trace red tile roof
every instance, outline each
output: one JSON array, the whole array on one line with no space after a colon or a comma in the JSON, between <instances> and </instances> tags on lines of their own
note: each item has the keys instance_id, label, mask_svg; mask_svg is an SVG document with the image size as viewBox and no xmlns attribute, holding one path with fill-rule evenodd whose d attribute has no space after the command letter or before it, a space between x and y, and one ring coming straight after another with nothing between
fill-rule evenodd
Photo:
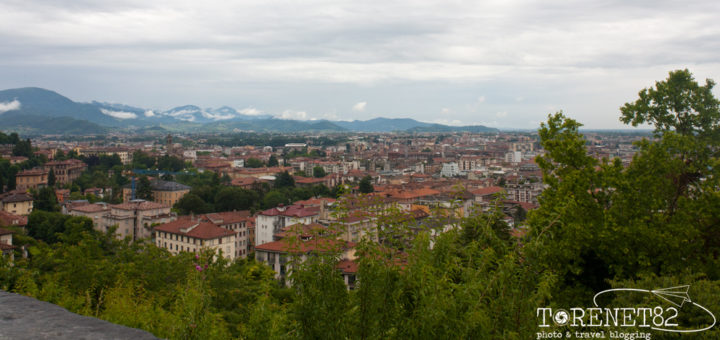
<instances>
[{"instance_id":1,"label":"red tile roof","mask_svg":"<svg viewBox=\"0 0 720 340\"><path fill-rule=\"evenodd\" d=\"M471 193L477 196L482 196L494 194L505 190L501 187L497 186L489 186L491 187L487 187L481 188L471 191Z\"/></svg>"},{"instance_id":2,"label":"red tile roof","mask_svg":"<svg viewBox=\"0 0 720 340\"><path fill-rule=\"evenodd\" d=\"M297 204L299 205L281 206L277 207L266 210L260 213L261 215L270 216L276 216L299 217L306 217L318 215L320 211L319 207L307 207Z\"/></svg>"},{"instance_id":3,"label":"red tile roof","mask_svg":"<svg viewBox=\"0 0 720 340\"><path fill-rule=\"evenodd\" d=\"M339 261L339 263L335 266L339 269L344 273L348 274L352 274L357 273L358 269L358 267L357 263L351 260L344 259L344 260Z\"/></svg>"},{"instance_id":4,"label":"red tile roof","mask_svg":"<svg viewBox=\"0 0 720 340\"><path fill-rule=\"evenodd\" d=\"M0 235L2 235L13 234L14 232L10 230L2 228L0 228Z\"/></svg>"},{"instance_id":5,"label":"red tile roof","mask_svg":"<svg viewBox=\"0 0 720 340\"><path fill-rule=\"evenodd\" d=\"M250 211L246 210L241 211L233 211L212 213L208 214L202 215L201 219L207 220L213 223L218 225L222 225L234 223L238 223L250 219Z\"/></svg>"},{"instance_id":6,"label":"red tile roof","mask_svg":"<svg viewBox=\"0 0 720 340\"><path fill-rule=\"evenodd\" d=\"M206 240L219 238L236 234L237 232L232 231L219 227L214 224L209 222L199 221L186 216L177 220L154 227L155 232L159 231L186 236L198 239L202 239Z\"/></svg>"},{"instance_id":7,"label":"red tile roof","mask_svg":"<svg viewBox=\"0 0 720 340\"><path fill-rule=\"evenodd\" d=\"M126 210L147 210L164 208L168 208L169 206L159 203L148 201L143 201L139 200L134 202L129 202L110 206L115 209Z\"/></svg>"},{"instance_id":8,"label":"red tile roof","mask_svg":"<svg viewBox=\"0 0 720 340\"><path fill-rule=\"evenodd\" d=\"M287 238L281 239L283 240L263 244L255 247L256 250L271 252L307 253L310 252L327 252L339 248L345 250L356 247L356 243L341 240L322 238L303 241L290 242Z\"/></svg>"},{"instance_id":9,"label":"red tile roof","mask_svg":"<svg viewBox=\"0 0 720 340\"><path fill-rule=\"evenodd\" d=\"M28 221L27 216L23 216L15 215L5 211L0 210L0 225L9 226L26 226Z\"/></svg>"},{"instance_id":10,"label":"red tile roof","mask_svg":"<svg viewBox=\"0 0 720 340\"><path fill-rule=\"evenodd\" d=\"M104 204L99 204L95 203L97 204L88 204L69 208L69 210L73 211L77 211L85 213L90 213L104 211L109 210L109 208Z\"/></svg>"}]
</instances>

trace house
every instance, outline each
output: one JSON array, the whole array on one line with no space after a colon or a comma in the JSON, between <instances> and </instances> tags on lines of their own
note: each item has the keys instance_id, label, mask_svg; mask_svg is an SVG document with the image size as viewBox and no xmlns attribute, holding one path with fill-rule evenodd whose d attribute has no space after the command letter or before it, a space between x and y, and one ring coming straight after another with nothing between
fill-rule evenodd
<instances>
[{"instance_id":1,"label":"house","mask_svg":"<svg viewBox=\"0 0 720 340\"><path fill-rule=\"evenodd\" d=\"M155 202L167 205L171 207L185 195L190 191L191 187L176 182L161 180L150 180L153 200ZM123 187L123 202L129 202L132 198L132 184L128 184ZM137 189L137 182L136 184L136 191Z\"/></svg>"},{"instance_id":2,"label":"house","mask_svg":"<svg viewBox=\"0 0 720 340\"><path fill-rule=\"evenodd\" d=\"M219 227L211 222L207 222L193 216L185 216L174 221L157 226L154 231L156 245L167 250L176 255L181 252L198 252L204 249L212 249L216 254L220 254L229 260L235 260L237 252L235 248L237 231L234 231Z\"/></svg>"},{"instance_id":3,"label":"house","mask_svg":"<svg viewBox=\"0 0 720 340\"><path fill-rule=\"evenodd\" d=\"M13 232L11 230L0 228L0 250L3 255L9 255L12 260L13 255L13 251L16 247L12 245L12 236Z\"/></svg>"},{"instance_id":4,"label":"house","mask_svg":"<svg viewBox=\"0 0 720 340\"><path fill-rule=\"evenodd\" d=\"M236 232L235 241L235 253L233 258L245 258L252 250L252 244L254 241L254 237L252 237L250 229L254 218L251 216L249 211L232 211L230 212L223 212L211 213L199 216L199 219L210 222L221 228Z\"/></svg>"},{"instance_id":5,"label":"house","mask_svg":"<svg viewBox=\"0 0 720 340\"><path fill-rule=\"evenodd\" d=\"M14 190L0 195L0 209L9 213L17 215L26 216L30 214L33 209L33 197L28 193L21 190Z\"/></svg>"},{"instance_id":6,"label":"house","mask_svg":"<svg viewBox=\"0 0 720 340\"><path fill-rule=\"evenodd\" d=\"M53 171L57 183L62 184L70 183L80 177L83 172L87 169L87 165L82 161L75 159L70 159L62 161L53 161L47 162L44 166L44 170L48 172Z\"/></svg>"},{"instance_id":7,"label":"house","mask_svg":"<svg viewBox=\"0 0 720 340\"><path fill-rule=\"evenodd\" d=\"M23 227L23 228L27 226L28 218L27 216L23 216L17 215L1 210L0 211L0 226L14 226Z\"/></svg>"},{"instance_id":8,"label":"house","mask_svg":"<svg viewBox=\"0 0 720 340\"><path fill-rule=\"evenodd\" d=\"M117 226L116 237L120 239L129 237L133 240L137 240L141 238L148 238L152 236L152 229L154 225L160 224L172 221L177 218L176 214L171 212L170 207L159 203L142 200L135 200L130 202L114 205L103 203L99 203L91 204L86 201L71 201L66 204L63 209L66 214L74 216L82 216L90 218L93 222L94 228L101 232L106 232L113 226Z\"/></svg>"},{"instance_id":9,"label":"house","mask_svg":"<svg viewBox=\"0 0 720 340\"><path fill-rule=\"evenodd\" d=\"M25 191L29 189L37 189L48 185L48 171L40 168L35 168L33 169L29 169L18 172L16 176L16 189Z\"/></svg>"},{"instance_id":10,"label":"house","mask_svg":"<svg viewBox=\"0 0 720 340\"><path fill-rule=\"evenodd\" d=\"M340 260L355 260L355 243L331 238L319 237L309 237L297 236L293 237L286 237L278 241L269 242L255 247L255 259L268 265L276 272L275 278L280 279L285 279L289 269L289 264L290 256L298 256L300 261L305 261L308 255L322 253L337 253Z\"/></svg>"},{"instance_id":11,"label":"house","mask_svg":"<svg viewBox=\"0 0 720 340\"><path fill-rule=\"evenodd\" d=\"M255 247L273 241L273 235L285 227L294 224L309 224L319 221L321 211L320 207L308 207L301 205L295 205L285 206L281 204L277 207L263 211L256 216L255 243Z\"/></svg>"}]
</instances>

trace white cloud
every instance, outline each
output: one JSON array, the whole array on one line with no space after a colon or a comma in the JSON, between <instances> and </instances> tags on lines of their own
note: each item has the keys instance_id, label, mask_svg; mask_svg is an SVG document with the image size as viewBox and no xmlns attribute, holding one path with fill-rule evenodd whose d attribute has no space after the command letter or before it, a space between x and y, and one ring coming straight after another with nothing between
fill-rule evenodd
<instances>
[{"instance_id":1,"label":"white cloud","mask_svg":"<svg viewBox=\"0 0 720 340\"><path fill-rule=\"evenodd\" d=\"M506 111L496 112L496 117L502 118L507 116L507 112Z\"/></svg>"},{"instance_id":2,"label":"white cloud","mask_svg":"<svg viewBox=\"0 0 720 340\"><path fill-rule=\"evenodd\" d=\"M286 110L279 116L282 119L305 120L307 120L308 114L304 111Z\"/></svg>"},{"instance_id":3,"label":"white cloud","mask_svg":"<svg viewBox=\"0 0 720 340\"><path fill-rule=\"evenodd\" d=\"M480 96L479 98L478 96L477 102L478 104L483 103L484 103L486 99L485 96Z\"/></svg>"},{"instance_id":4,"label":"white cloud","mask_svg":"<svg viewBox=\"0 0 720 340\"><path fill-rule=\"evenodd\" d=\"M21 107L21 103L16 99L10 102L0 102L0 114L8 111L17 110Z\"/></svg>"},{"instance_id":5,"label":"white cloud","mask_svg":"<svg viewBox=\"0 0 720 340\"><path fill-rule=\"evenodd\" d=\"M441 114L443 115L447 115L450 114L451 110L448 108L442 108L441 110Z\"/></svg>"},{"instance_id":6,"label":"white cloud","mask_svg":"<svg viewBox=\"0 0 720 340\"><path fill-rule=\"evenodd\" d=\"M435 123L444 125L455 126L460 126L465 125L459 120L455 120L441 119L437 119L432 122Z\"/></svg>"},{"instance_id":7,"label":"white cloud","mask_svg":"<svg viewBox=\"0 0 720 340\"><path fill-rule=\"evenodd\" d=\"M114 117L120 119L133 119L138 117L135 113L123 111L115 111L104 109L100 109L101 112L106 115Z\"/></svg>"},{"instance_id":8,"label":"white cloud","mask_svg":"<svg viewBox=\"0 0 720 340\"><path fill-rule=\"evenodd\" d=\"M364 102L359 102L355 104L352 108L352 110L357 112L361 112L365 111L367 104L367 102L363 101Z\"/></svg>"},{"instance_id":9,"label":"white cloud","mask_svg":"<svg viewBox=\"0 0 720 340\"><path fill-rule=\"evenodd\" d=\"M264 112L253 107L249 107L238 111L242 114L246 115L250 115L254 116L255 115L260 115Z\"/></svg>"},{"instance_id":10,"label":"white cloud","mask_svg":"<svg viewBox=\"0 0 720 340\"><path fill-rule=\"evenodd\" d=\"M146 110L144 113L145 116L147 117L151 117L155 116L155 112L154 114L153 110Z\"/></svg>"}]
</instances>

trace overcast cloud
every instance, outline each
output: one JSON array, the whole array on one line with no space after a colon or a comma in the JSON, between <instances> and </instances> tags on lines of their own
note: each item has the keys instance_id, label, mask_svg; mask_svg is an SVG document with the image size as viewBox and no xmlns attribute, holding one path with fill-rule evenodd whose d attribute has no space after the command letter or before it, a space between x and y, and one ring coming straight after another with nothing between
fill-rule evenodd
<instances>
[{"instance_id":1,"label":"overcast cloud","mask_svg":"<svg viewBox=\"0 0 720 340\"><path fill-rule=\"evenodd\" d=\"M0 89L39 85L80 101L109 101L155 109L191 104L203 107L228 106L281 117L305 119L365 119L369 117L410 117L425 121L442 120L455 125L483 123L501 127L534 128L552 111L562 110L591 128L619 128L619 106L636 97L638 90L666 77L669 70L688 67L700 81L705 78L720 80L720 20L720 2L714 1L435 1L245 1L230 4L225 1L69 1L5 0L0 5Z\"/></svg>"}]
</instances>

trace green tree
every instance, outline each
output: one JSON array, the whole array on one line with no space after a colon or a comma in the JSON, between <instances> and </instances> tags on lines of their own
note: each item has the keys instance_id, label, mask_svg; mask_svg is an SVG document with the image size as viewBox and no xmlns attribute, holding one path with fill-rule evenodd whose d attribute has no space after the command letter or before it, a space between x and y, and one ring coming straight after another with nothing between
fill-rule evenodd
<instances>
[{"instance_id":1,"label":"green tree","mask_svg":"<svg viewBox=\"0 0 720 340\"><path fill-rule=\"evenodd\" d=\"M27 140L19 140L14 146L12 151L14 156L21 156L30 157L33 155L32 146L30 139L25 139Z\"/></svg>"},{"instance_id":2,"label":"green tree","mask_svg":"<svg viewBox=\"0 0 720 340\"><path fill-rule=\"evenodd\" d=\"M247 158L249 159L245 160L245 167L252 168L258 168L263 167L264 163L259 159L255 158Z\"/></svg>"},{"instance_id":3,"label":"green tree","mask_svg":"<svg viewBox=\"0 0 720 340\"><path fill-rule=\"evenodd\" d=\"M293 177L286 171L283 172L276 175L275 183L274 184L275 188L281 188L294 187L295 185L295 181Z\"/></svg>"},{"instance_id":4,"label":"green tree","mask_svg":"<svg viewBox=\"0 0 720 340\"><path fill-rule=\"evenodd\" d=\"M147 176L141 176L137 182L135 195L136 199L153 200L152 186L150 181Z\"/></svg>"},{"instance_id":5,"label":"green tree","mask_svg":"<svg viewBox=\"0 0 720 340\"><path fill-rule=\"evenodd\" d=\"M213 211L204 200L197 195L193 193L188 193L175 203L174 208L178 210L180 214L188 214L193 213L200 214L205 213Z\"/></svg>"},{"instance_id":6,"label":"green tree","mask_svg":"<svg viewBox=\"0 0 720 340\"><path fill-rule=\"evenodd\" d=\"M368 175L364 177L360 180L359 187L359 192L364 193L371 193L375 190L372 184L372 177Z\"/></svg>"},{"instance_id":7,"label":"green tree","mask_svg":"<svg viewBox=\"0 0 720 340\"><path fill-rule=\"evenodd\" d=\"M43 187L38 190L34 198L33 203L34 209L53 212L60 210L57 201L54 188L50 187Z\"/></svg>"},{"instance_id":8,"label":"green tree","mask_svg":"<svg viewBox=\"0 0 720 340\"><path fill-rule=\"evenodd\" d=\"M317 178L321 178L326 176L327 175L323 167L321 166L315 166L313 169L313 177Z\"/></svg>"},{"instance_id":9,"label":"green tree","mask_svg":"<svg viewBox=\"0 0 720 340\"><path fill-rule=\"evenodd\" d=\"M283 204L288 203L288 197L282 192L276 190L272 190L266 194L263 198L263 207L266 209L275 207L282 203Z\"/></svg>"},{"instance_id":10,"label":"green tree","mask_svg":"<svg viewBox=\"0 0 720 340\"><path fill-rule=\"evenodd\" d=\"M52 168L49 172L48 177L48 186L53 187L55 186L56 182L56 177L53 169Z\"/></svg>"},{"instance_id":11,"label":"green tree","mask_svg":"<svg viewBox=\"0 0 720 340\"><path fill-rule=\"evenodd\" d=\"M268 167L277 167L279 164L277 157L275 155L271 155L268 161Z\"/></svg>"},{"instance_id":12,"label":"green tree","mask_svg":"<svg viewBox=\"0 0 720 340\"><path fill-rule=\"evenodd\" d=\"M219 191L215 197L215 210L218 211L247 210L254 206L259 198L256 192L240 188L232 187L224 187Z\"/></svg>"}]
</instances>

